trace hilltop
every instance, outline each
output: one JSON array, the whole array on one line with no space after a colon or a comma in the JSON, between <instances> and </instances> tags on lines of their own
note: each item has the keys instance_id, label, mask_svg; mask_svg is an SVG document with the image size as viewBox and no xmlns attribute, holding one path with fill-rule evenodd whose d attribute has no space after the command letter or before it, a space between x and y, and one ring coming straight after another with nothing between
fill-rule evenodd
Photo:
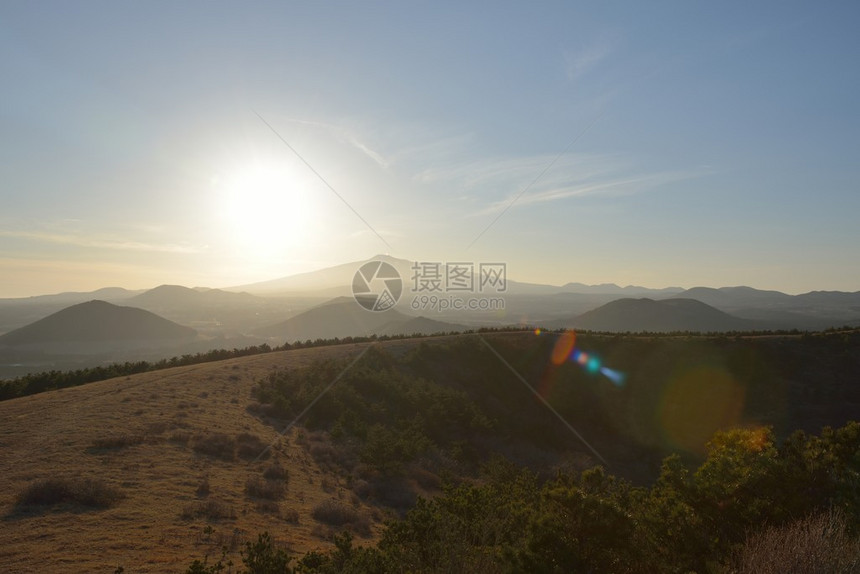
<instances>
[{"instance_id":1,"label":"hilltop","mask_svg":"<svg viewBox=\"0 0 860 574\"><path fill-rule=\"evenodd\" d=\"M367 336L386 325L392 323L404 323L411 318L393 308L382 312L372 312L360 307L352 297L338 297L278 323L257 329L254 333L289 342L310 339L356 336Z\"/></svg>"},{"instance_id":2,"label":"hilltop","mask_svg":"<svg viewBox=\"0 0 860 574\"><path fill-rule=\"evenodd\" d=\"M192 337L196 334L192 328L182 326L144 310L132 307L124 307L98 300L94 300L68 307L35 322L0 336L0 345L16 346L21 345L40 345L50 343L107 342L141 340L166 340Z\"/></svg>"},{"instance_id":3,"label":"hilltop","mask_svg":"<svg viewBox=\"0 0 860 574\"><path fill-rule=\"evenodd\" d=\"M756 322L733 316L697 300L680 298L662 300L625 298L613 301L575 317L550 322L547 326L554 327L584 329L608 332L680 332L684 331L693 332L748 331L758 328L763 329L767 326L762 322Z\"/></svg>"}]
</instances>

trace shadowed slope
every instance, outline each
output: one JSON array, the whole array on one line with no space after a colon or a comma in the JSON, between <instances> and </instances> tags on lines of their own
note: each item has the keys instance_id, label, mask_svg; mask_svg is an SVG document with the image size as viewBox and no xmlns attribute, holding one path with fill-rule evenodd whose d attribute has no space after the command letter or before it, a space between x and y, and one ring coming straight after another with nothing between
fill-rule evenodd
<instances>
[{"instance_id":1,"label":"shadowed slope","mask_svg":"<svg viewBox=\"0 0 860 574\"><path fill-rule=\"evenodd\" d=\"M690 299L672 299L657 301L650 299L619 299L576 317L554 321L547 326L586 329L599 331L624 332L656 331L661 332L684 331L705 332L741 330L749 330L757 327L754 322L738 318L698 301Z\"/></svg>"},{"instance_id":2,"label":"shadowed slope","mask_svg":"<svg viewBox=\"0 0 860 574\"><path fill-rule=\"evenodd\" d=\"M288 342L299 340L353 336L368 336L390 323L404 323L411 318L393 309L382 312L371 312L359 306L353 298L341 297L318 306L277 324L256 330L258 334L278 338Z\"/></svg>"},{"instance_id":3,"label":"shadowed slope","mask_svg":"<svg viewBox=\"0 0 860 574\"><path fill-rule=\"evenodd\" d=\"M19 345L64 342L81 342L131 340L174 339L194 336L196 332L190 328L174 323L145 310L129 307L121 307L102 301L95 300L66 308L31 324L10 332L0 337L0 345Z\"/></svg>"}]
</instances>

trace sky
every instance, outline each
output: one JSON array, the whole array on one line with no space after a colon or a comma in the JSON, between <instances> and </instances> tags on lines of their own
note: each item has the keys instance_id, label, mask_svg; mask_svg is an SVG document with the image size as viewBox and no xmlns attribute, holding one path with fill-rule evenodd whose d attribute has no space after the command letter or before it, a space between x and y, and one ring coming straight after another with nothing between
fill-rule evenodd
<instances>
[{"instance_id":1,"label":"sky","mask_svg":"<svg viewBox=\"0 0 860 574\"><path fill-rule=\"evenodd\" d=\"M860 33L860 4L853 2L426 2L2 2L0 13L0 298L117 286L138 289L170 284L227 288L386 254L414 261L506 263L508 278L533 282L695 287L744 285L793 293L821 290L860 291Z\"/></svg>"}]
</instances>

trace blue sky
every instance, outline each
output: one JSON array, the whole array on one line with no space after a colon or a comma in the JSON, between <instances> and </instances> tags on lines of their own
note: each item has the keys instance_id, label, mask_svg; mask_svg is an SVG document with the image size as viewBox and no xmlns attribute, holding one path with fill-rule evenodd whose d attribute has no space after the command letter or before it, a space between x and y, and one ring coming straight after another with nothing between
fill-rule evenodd
<instances>
[{"instance_id":1,"label":"blue sky","mask_svg":"<svg viewBox=\"0 0 860 574\"><path fill-rule=\"evenodd\" d=\"M570 281L682 287L744 285L796 293L814 290L860 291L860 113L860 34L860 5L854 3L676 3L439 3L3 2L0 16L0 298L117 285L140 289L164 283L221 287L269 279L384 253L412 260L506 262L510 278L558 284ZM256 114L260 114L374 229L369 228L285 146ZM469 248L470 243L508 206L512 206Z\"/></svg>"}]
</instances>

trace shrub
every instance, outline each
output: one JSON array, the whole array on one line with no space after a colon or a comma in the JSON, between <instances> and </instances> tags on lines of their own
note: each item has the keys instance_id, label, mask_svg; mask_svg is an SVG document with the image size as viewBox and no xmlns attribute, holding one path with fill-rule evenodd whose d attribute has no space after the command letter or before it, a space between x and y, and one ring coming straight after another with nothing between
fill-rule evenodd
<instances>
[{"instance_id":1,"label":"shrub","mask_svg":"<svg viewBox=\"0 0 860 574\"><path fill-rule=\"evenodd\" d=\"M844 517L840 512L831 510L779 527L771 528L755 534L748 538L736 557L736 574L781 574L785 573L800 574L848 574L860 571L860 539L849 535Z\"/></svg>"},{"instance_id":2,"label":"shrub","mask_svg":"<svg viewBox=\"0 0 860 574\"><path fill-rule=\"evenodd\" d=\"M283 549L277 548L269 533L265 532L259 535L256 543L246 542L245 550L241 552L243 564L247 567L249 574L285 574L290 572L289 565L291 558Z\"/></svg>"},{"instance_id":3,"label":"shrub","mask_svg":"<svg viewBox=\"0 0 860 574\"><path fill-rule=\"evenodd\" d=\"M258 511L265 514L269 514L277 516L281 515L280 514L280 508L278 503L272 500L261 500L256 503L256 507Z\"/></svg>"},{"instance_id":4,"label":"shrub","mask_svg":"<svg viewBox=\"0 0 860 574\"><path fill-rule=\"evenodd\" d=\"M197 488L196 492L197 496L201 497L205 497L209 495L210 491L210 487L209 478L206 476L204 476L201 481Z\"/></svg>"},{"instance_id":5,"label":"shrub","mask_svg":"<svg viewBox=\"0 0 860 574\"><path fill-rule=\"evenodd\" d=\"M216 433L207 435L197 435L194 437L193 450L199 453L221 459L227 461L231 461L235 458L236 443L235 439L223 433Z\"/></svg>"},{"instance_id":6,"label":"shrub","mask_svg":"<svg viewBox=\"0 0 860 574\"><path fill-rule=\"evenodd\" d=\"M371 534L370 523L367 517L359 513L357 509L349 505L336 500L331 499L322 502L313 509L311 514L314 519L326 525L334 527L347 527L359 534L366 537Z\"/></svg>"},{"instance_id":7,"label":"shrub","mask_svg":"<svg viewBox=\"0 0 860 574\"><path fill-rule=\"evenodd\" d=\"M293 524L299 524L299 512L294 509L288 509L283 513L283 517L286 522Z\"/></svg>"},{"instance_id":8,"label":"shrub","mask_svg":"<svg viewBox=\"0 0 860 574\"><path fill-rule=\"evenodd\" d=\"M236 519L236 514L232 506L219 501L208 499L210 500L195 502L185 506L180 514L181 518L188 520L200 517L204 517L209 520L230 519Z\"/></svg>"},{"instance_id":9,"label":"shrub","mask_svg":"<svg viewBox=\"0 0 860 574\"><path fill-rule=\"evenodd\" d=\"M240 458L247 460L253 460L259 457L265 458L269 456L270 452L267 448L269 445L261 440L258 436L247 433L242 433L236 436L237 453Z\"/></svg>"},{"instance_id":10,"label":"shrub","mask_svg":"<svg viewBox=\"0 0 860 574\"><path fill-rule=\"evenodd\" d=\"M285 482L289 480L289 475L288 470L279 464L275 463L265 469L263 475L265 479L272 480L280 480Z\"/></svg>"},{"instance_id":11,"label":"shrub","mask_svg":"<svg viewBox=\"0 0 860 574\"><path fill-rule=\"evenodd\" d=\"M330 499L318 504L312 511L312 517L320 522L333 526L341 526L353 523L359 521L359 515L355 508L335 500Z\"/></svg>"},{"instance_id":12,"label":"shrub","mask_svg":"<svg viewBox=\"0 0 860 574\"><path fill-rule=\"evenodd\" d=\"M124 497L121 491L101 480L93 479L48 478L35 481L29 484L18 496L17 503L19 507L44 506L50 506L68 503L94 508L107 508L112 506Z\"/></svg>"},{"instance_id":13,"label":"shrub","mask_svg":"<svg viewBox=\"0 0 860 574\"><path fill-rule=\"evenodd\" d=\"M258 477L251 477L246 483L245 492L248 496L261 499L272 500L279 500L284 497L285 491L284 482L279 480L265 480Z\"/></svg>"}]
</instances>

